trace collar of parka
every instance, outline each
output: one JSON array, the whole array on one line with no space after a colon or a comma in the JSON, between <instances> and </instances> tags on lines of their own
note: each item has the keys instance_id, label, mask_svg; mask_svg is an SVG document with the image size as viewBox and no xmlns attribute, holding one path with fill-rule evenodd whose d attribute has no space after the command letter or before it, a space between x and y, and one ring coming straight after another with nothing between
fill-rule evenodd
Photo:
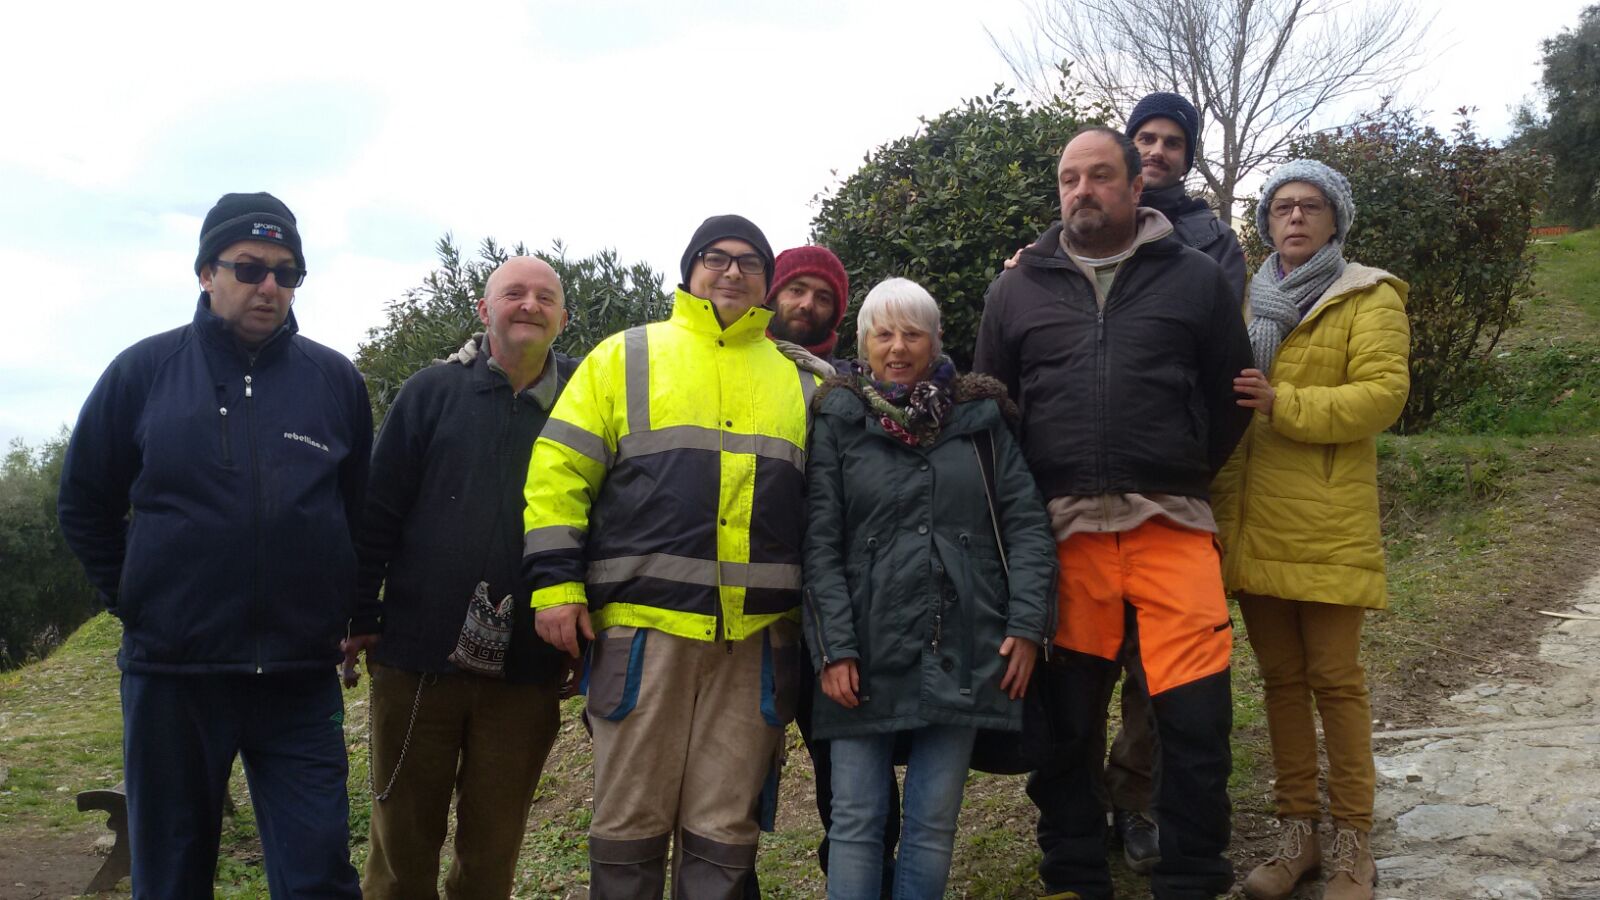
<instances>
[{"instance_id":1,"label":"collar of parka","mask_svg":"<svg viewBox=\"0 0 1600 900\"><path fill-rule=\"evenodd\" d=\"M771 310L761 306L753 306L725 328L717 317L714 305L711 301L697 296L680 287L675 292L673 309L670 319L672 324L697 332L719 337L726 342L746 343L766 339L766 330L773 314Z\"/></svg>"}]
</instances>

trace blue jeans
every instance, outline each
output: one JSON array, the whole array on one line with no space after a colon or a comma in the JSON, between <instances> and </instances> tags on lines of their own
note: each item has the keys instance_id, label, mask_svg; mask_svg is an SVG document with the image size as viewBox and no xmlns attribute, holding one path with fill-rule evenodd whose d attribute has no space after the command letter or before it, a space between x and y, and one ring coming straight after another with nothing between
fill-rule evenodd
<instances>
[{"instance_id":1,"label":"blue jeans","mask_svg":"<svg viewBox=\"0 0 1600 900\"><path fill-rule=\"evenodd\" d=\"M961 799L976 731L972 728L938 725L910 731L910 755L905 776L900 847L895 869L893 896L897 900L919 900L942 897L948 877ZM831 743L833 766L833 822L828 834L830 849L828 900L876 900L880 895L883 859L883 835L888 812L888 782L895 777L892 761L895 733L833 739Z\"/></svg>"}]
</instances>

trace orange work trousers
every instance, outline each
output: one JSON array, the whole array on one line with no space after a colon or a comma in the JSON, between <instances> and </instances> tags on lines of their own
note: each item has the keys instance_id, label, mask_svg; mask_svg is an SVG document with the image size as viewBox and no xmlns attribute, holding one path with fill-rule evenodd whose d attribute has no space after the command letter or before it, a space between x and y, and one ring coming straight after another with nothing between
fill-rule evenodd
<instances>
[{"instance_id":1,"label":"orange work trousers","mask_svg":"<svg viewBox=\"0 0 1600 900\"><path fill-rule=\"evenodd\" d=\"M1149 691L1152 696L1228 669L1232 648L1232 631L1221 574L1220 555L1212 533L1178 526L1159 516L1123 533L1075 533L1057 545L1061 573L1058 592L1059 622L1054 643L1066 649L1109 660L1118 660L1124 643L1125 603L1132 606L1137 618L1139 654Z\"/></svg>"}]
</instances>

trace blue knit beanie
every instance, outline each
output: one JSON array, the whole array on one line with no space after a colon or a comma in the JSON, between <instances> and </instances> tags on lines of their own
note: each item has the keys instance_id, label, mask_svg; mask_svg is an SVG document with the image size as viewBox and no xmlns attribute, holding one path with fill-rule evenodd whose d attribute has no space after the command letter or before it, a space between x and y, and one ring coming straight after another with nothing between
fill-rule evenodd
<instances>
[{"instance_id":1,"label":"blue knit beanie","mask_svg":"<svg viewBox=\"0 0 1600 900\"><path fill-rule=\"evenodd\" d=\"M1200 130L1200 116L1193 104L1179 94L1168 92L1155 92L1146 96L1137 103L1129 117L1125 132L1130 139L1135 136L1140 125L1150 118L1163 117L1171 119L1181 127L1186 135L1185 158L1186 171L1192 169L1196 145L1196 137Z\"/></svg>"},{"instance_id":2,"label":"blue knit beanie","mask_svg":"<svg viewBox=\"0 0 1600 900\"><path fill-rule=\"evenodd\" d=\"M1318 161L1300 158L1283 164L1273 170L1262 187L1256 214L1256 222L1260 238L1270 246L1269 209L1274 193L1285 184L1298 181L1310 184L1318 188L1333 206L1336 216L1335 241L1344 242L1354 220L1356 211L1350 183L1343 174Z\"/></svg>"}]
</instances>

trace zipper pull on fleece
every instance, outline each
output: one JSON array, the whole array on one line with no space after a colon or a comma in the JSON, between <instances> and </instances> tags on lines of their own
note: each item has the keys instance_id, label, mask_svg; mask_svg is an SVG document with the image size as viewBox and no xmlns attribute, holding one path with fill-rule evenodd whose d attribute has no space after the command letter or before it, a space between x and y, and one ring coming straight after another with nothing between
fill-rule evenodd
<instances>
[{"instance_id":1,"label":"zipper pull on fleece","mask_svg":"<svg viewBox=\"0 0 1600 900\"><path fill-rule=\"evenodd\" d=\"M248 374L244 376L245 388L245 397L249 398L253 396L252 387L252 376Z\"/></svg>"}]
</instances>

